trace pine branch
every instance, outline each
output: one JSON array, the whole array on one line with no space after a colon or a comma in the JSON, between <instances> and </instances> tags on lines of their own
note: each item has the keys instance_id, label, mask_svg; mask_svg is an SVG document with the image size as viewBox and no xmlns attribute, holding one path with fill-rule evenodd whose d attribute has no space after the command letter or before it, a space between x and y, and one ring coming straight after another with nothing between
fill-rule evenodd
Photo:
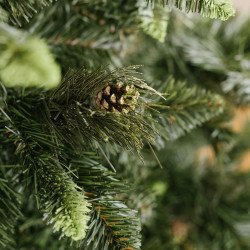
<instances>
[{"instance_id":1,"label":"pine branch","mask_svg":"<svg viewBox=\"0 0 250 250\"><path fill-rule=\"evenodd\" d=\"M226 80L221 83L221 86L224 93L234 101L234 103L242 105L243 104L249 104L250 102L250 92L249 88L250 78L250 74L247 72L228 72L228 76Z\"/></svg>"},{"instance_id":2,"label":"pine branch","mask_svg":"<svg viewBox=\"0 0 250 250\"><path fill-rule=\"evenodd\" d=\"M68 176L60 165L52 158L45 156L40 156L39 161L44 164L36 171L36 175L39 194L45 215L45 218L49 224L53 224L54 231L62 231L62 235L73 239L74 241L81 240L85 237L87 229L87 223L89 219L88 213L90 212L89 208L90 204L86 200L83 193L83 190L76 185Z\"/></svg>"},{"instance_id":3,"label":"pine branch","mask_svg":"<svg viewBox=\"0 0 250 250\"><path fill-rule=\"evenodd\" d=\"M161 0L162 4L167 4L170 8L175 7L179 8L179 9L188 13L188 12L199 13L203 16L206 17L219 19L223 20L227 20L230 17L235 15L235 9L233 8L232 1L230 0ZM147 0L147 2L154 2L154 0Z\"/></svg>"},{"instance_id":4,"label":"pine branch","mask_svg":"<svg viewBox=\"0 0 250 250\"><path fill-rule=\"evenodd\" d=\"M185 58L183 59L197 67L206 71L223 74L227 72L228 68L227 61L227 56L224 52L223 47L220 43L220 41L218 41L212 36L204 38L201 36L197 38L197 34L192 34L192 29L175 34L174 41L175 42L174 46L176 46L182 50L184 54Z\"/></svg>"},{"instance_id":5,"label":"pine branch","mask_svg":"<svg viewBox=\"0 0 250 250\"><path fill-rule=\"evenodd\" d=\"M136 215L136 212L130 209L118 198L121 193L127 192L127 186L115 178L114 174L109 171L104 167L97 163L97 158L93 154L89 153L84 156L80 159L72 162L72 167L78 171L79 178L77 181L78 185L83 187L87 192L87 194L93 207L92 212L92 216L89 225L89 230L84 243L87 249L140 249L140 222Z\"/></svg>"},{"instance_id":6,"label":"pine branch","mask_svg":"<svg viewBox=\"0 0 250 250\"><path fill-rule=\"evenodd\" d=\"M16 1L8 0L4 0L0 2L0 6L8 12L10 17L10 21L14 24L20 26L25 22L29 22L29 21L33 16L35 14L39 11L46 6L48 6L54 1L52 0L14 0Z\"/></svg>"},{"instance_id":7,"label":"pine branch","mask_svg":"<svg viewBox=\"0 0 250 250\"><path fill-rule=\"evenodd\" d=\"M52 223L55 231L62 230L62 234L74 240L84 239L87 227L89 208L89 204L86 200L82 189L76 185L65 171L57 156L57 152L61 149L55 145L52 137L43 131L40 124L33 119L29 113L30 105L19 100L18 109L15 108L16 100L14 106L9 98L8 105L5 110L1 109L0 115L5 118L5 122L1 122L0 126L0 130L5 136L3 143L14 144L16 148L16 153L19 158L20 162L24 169L23 171L26 175L27 181L33 185L42 210L45 214L48 223Z\"/></svg>"},{"instance_id":8,"label":"pine branch","mask_svg":"<svg viewBox=\"0 0 250 250\"><path fill-rule=\"evenodd\" d=\"M101 0L88 2L86 1L57 1L51 6L38 14L26 28L33 34L38 34L47 40L60 62L66 63L63 67L71 66L73 58L73 66L77 63L86 66L93 64L100 67L104 55L107 60L110 60L110 56L107 52L113 52L112 55L120 55L126 45L127 38L130 34L137 33L139 26L146 33L162 41L164 40L166 33L167 19L165 13L167 9L158 8L153 10L147 7L145 2L141 3L136 3L132 0L126 0L122 2L109 0L105 1ZM66 53L71 60L63 60ZM145 14L149 11L151 12L151 16ZM102 60L94 60L99 57ZM80 52L82 55L75 55Z\"/></svg>"},{"instance_id":9,"label":"pine branch","mask_svg":"<svg viewBox=\"0 0 250 250\"><path fill-rule=\"evenodd\" d=\"M165 40L166 35L169 16L169 10L166 8L162 8L159 4L155 3L155 5L153 9L151 5L146 6L145 4L145 0L139 0L137 1L138 11L138 17L140 18L141 22L140 21L140 26L145 33L151 36L159 41L163 43Z\"/></svg>"},{"instance_id":10,"label":"pine branch","mask_svg":"<svg viewBox=\"0 0 250 250\"><path fill-rule=\"evenodd\" d=\"M125 68L118 69L111 72L101 69L89 74L86 70L80 70L66 77L60 86L47 97L44 102L46 107L42 109L48 111L44 115L44 121L62 143L72 147L76 150L81 146L86 146L93 145L97 142L108 142L117 144L126 149L138 149L142 148L144 142L153 142L155 133L150 125L149 118L142 114L142 109L143 103L136 101L138 94L137 90L154 91L141 79L135 77L137 67L133 66ZM112 103L106 97L105 102L99 98L100 93L105 95L107 86L108 95L111 88L117 88L117 98L114 93L113 97L118 99ZM126 90L132 91L131 96L126 99ZM124 84L122 88L127 88L124 93L119 91L124 91L118 85ZM122 102L126 106L119 106ZM124 100L128 100L127 105ZM121 97L119 93L123 93Z\"/></svg>"},{"instance_id":11,"label":"pine branch","mask_svg":"<svg viewBox=\"0 0 250 250\"><path fill-rule=\"evenodd\" d=\"M15 227L17 219L21 216L20 207L19 209L20 201L20 194L17 193L13 188L9 182L10 181L6 179L1 170L1 163L0 166L0 236L1 234L0 241L0 248L3 249L7 248L10 249L15 249L15 238L14 240Z\"/></svg>"},{"instance_id":12,"label":"pine branch","mask_svg":"<svg viewBox=\"0 0 250 250\"><path fill-rule=\"evenodd\" d=\"M62 44L51 44L51 49L61 67L65 73L70 69L76 69L76 70L80 68L85 67L91 70L94 70L101 65L110 65L108 64L114 65L116 62L116 65L122 65L121 59L117 57L117 49L122 49L118 44L118 47L113 49L102 49L85 47L80 45Z\"/></svg>"},{"instance_id":13,"label":"pine branch","mask_svg":"<svg viewBox=\"0 0 250 250\"><path fill-rule=\"evenodd\" d=\"M184 83L176 81L172 79L166 85L164 91L166 100L150 105L153 108L160 112L159 119L159 129L162 136L168 140L172 140L177 138L197 127L202 125L205 122L221 114L224 110L224 100L218 95L196 87L187 87ZM157 116L154 117L157 119Z\"/></svg>"},{"instance_id":14,"label":"pine branch","mask_svg":"<svg viewBox=\"0 0 250 250\"><path fill-rule=\"evenodd\" d=\"M134 12L135 6L112 1L97 1L94 3L89 3L78 0L73 2L65 0L56 2L50 7L39 13L36 17L27 27L32 33L39 33L39 35L47 39L52 44L67 44L72 46L76 46L101 49L102 48L113 48L117 46L116 43L120 40L118 31L123 33L129 28L132 21L134 21ZM133 17L128 21L129 14Z\"/></svg>"},{"instance_id":15,"label":"pine branch","mask_svg":"<svg viewBox=\"0 0 250 250\"><path fill-rule=\"evenodd\" d=\"M38 14L26 28L33 34L38 34L47 40L60 62L67 63L62 65L65 69L68 65L71 69L76 64L87 67L95 65L97 67L105 64L110 63L110 56L108 52L112 51L115 54L121 54L122 43L128 35L135 31L134 27L138 22L136 15L136 9L134 1L130 0L124 2L116 1L105 1L99 0L94 2L80 1L72 1L62 0L54 3L50 8L46 8ZM65 53L67 56L67 62L65 59Z\"/></svg>"}]
</instances>

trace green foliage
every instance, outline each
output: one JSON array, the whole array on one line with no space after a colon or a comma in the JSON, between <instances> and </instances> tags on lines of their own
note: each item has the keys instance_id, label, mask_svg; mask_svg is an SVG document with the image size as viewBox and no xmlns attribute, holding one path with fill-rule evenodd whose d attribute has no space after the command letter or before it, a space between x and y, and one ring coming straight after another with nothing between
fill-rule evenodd
<instances>
[{"instance_id":1,"label":"green foliage","mask_svg":"<svg viewBox=\"0 0 250 250\"><path fill-rule=\"evenodd\" d=\"M81 200L75 186L66 175L58 160L50 153L45 153L48 147L54 149L56 152L61 149L54 145L53 141L60 142L60 136L52 131L55 138L51 140L49 135L43 132L42 128L36 121L32 121L29 114L32 110L36 111L46 101L46 107L55 108L58 113L59 104L63 113L69 105L69 101L74 104L81 102L83 106L95 108L91 100L99 90L106 86L107 82L116 81L128 82L145 91L150 89L144 81L134 76L134 71L135 67L129 67L124 69L120 69L110 72L103 70L92 73L82 70L68 77L59 88L51 92L44 100L43 96L32 97L32 91L23 95L18 102L18 110L17 108L14 96L20 93L13 91L8 100L9 105L7 110L11 113L19 132L14 129L13 124L8 126L10 135L7 141L13 136L13 140L17 146L16 153L21 156L24 166L29 166L28 170L31 179L34 179L37 191L37 195L42 208L45 213L45 218L48 223L53 223L55 230L61 229L66 236L70 236L74 239L78 239L78 233L84 233L76 231L87 227L82 224L87 222L87 218L84 218L87 211L86 204L81 203ZM126 187L118 181L103 166L98 166L96 161L91 161L89 157L80 162L72 162L71 166L73 169L78 168L78 176L77 183L87 191L87 194L93 193L94 197L90 195L90 201L93 207L92 214L85 243L90 249L111 246L115 249L120 249L126 247L132 247L139 250L140 244L140 225L135 211L131 210L118 199L114 201L115 197ZM143 118L137 118L141 115L138 113L135 117L123 114L113 114L101 113L99 110L100 116L109 116L109 121L106 125L113 129L113 133L122 131L124 134L124 139L117 135L114 141L124 147L123 140L130 146L134 146L140 138L141 143L144 139L139 137L145 128L140 124L140 130L131 135L137 137L136 141L133 136L131 139L125 138L124 127L128 125L128 121L112 126L112 122L116 123L119 116L123 119L134 119L133 121L144 124ZM90 134L88 134L88 140L91 134L95 135L94 130L98 122L103 123L100 119L96 119L96 123L91 126ZM44 117L37 117L45 125L51 129L50 124ZM78 135L74 137L76 143L87 143ZM67 137L64 142L70 145L74 144L73 137ZM25 138L15 138L20 132ZM86 120L91 118L95 114L91 114L90 118L86 117ZM152 131L148 132L153 139ZM133 128L134 122L128 128ZM119 131L117 126L121 126ZM96 87L92 86L95 82ZM103 188L105 183L106 190ZM98 111L92 110L93 113ZM42 98L42 102L38 100ZM25 119L28 115L29 119ZM78 166L82 164L81 168Z\"/></svg>"},{"instance_id":2,"label":"green foliage","mask_svg":"<svg viewBox=\"0 0 250 250\"><path fill-rule=\"evenodd\" d=\"M139 0L137 4L139 6L138 11L140 20L141 18L141 23L140 25L144 32L149 35L161 42L163 43L165 40L167 29L168 22L169 10L166 8L162 8L159 4L155 4L155 6L153 7L149 5L146 6L144 0Z\"/></svg>"},{"instance_id":3,"label":"green foliage","mask_svg":"<svg viewBox=\"0 0 250 250\"><path fill-rule=\"evenodd\" d=\"M190 12L199 13L204 17L214 18L217 19L226 20L230 17L235 15L235 9L233 8L232 1L230 0L161 0L161 3L169 5L172 9L172 7L176 7L186 12ZM153 2L153 0L146 0L149 2Z\"/></svg>"},{"instance_id":4,"label":"green foliage","mask_svg":"<svg viewBox=\"0 0 250 250\"><path fill-rule=\"evenodd\" d=\"M108 112L97 107L95 103L95 99L99 91L109 84L120 82L127 84L133 84L138 90L153 91L143 80L135 76L137 67L132 66L119 69L111 71L100 69L90 73L83 69L66 76L61 85L50 94L46 99L46 103L44 119L61 142L78 149L81 145L89 146L95 142L107 142L117 144L123 148L130 149L138 149L142 148L144 142L153 142L155 133L150 124L150 118L142 113L143 102L139 102L136 111L132 111L126 114L118 112Z\"/></svg>"},{"instance_id":5,"label":"green foliage","mask_svg":"<svg viewBox=\"0 0 250 250\"><path fill-rule=\"evenodd\" d=\"M0 2L0 6L6 10L9 14L11 22L16 25L21 26L24 21L28 22L33 16L33 15L37 13L37 11L41 9L45 6L51 5L50 4L54 1L52 0L18 0L14 1L10 0L3 0L1 1Z\"/></svg>"},{"instance_id":6,"label":"green foliage","mask_svg":"<svg viewBox=\"0 0 250 250\"><path fill-rule=\"evenodd\" d=\"M36 34L46 39L51 46L59 61L65 70L72 66L79 65L79 67L86 66L95 68L111 62L111 58L110 54L114 55L119 54L122 48L122 42L126 36L136 31L137 27L133 27L138 23L136 14L138 13L133 0L127 0L125 4L119 1L103 1L101 0L89 3L88 1L69 1L66 0L53 3L51 7L45 9L38 14L26 27L31 33ZM67 54L67 60L64 59Z\"/></svg>"},{"instance_id":7,"label":"green foliage","mask_svg":"<svg viewBox=\"0 0 250 250\"><path fill-rule=\"evenodd\" d=\"M249 90L250 76L248 72L239 72L235 71L237 72L228 72L227 77L227 79L221 83L222 88L223 92L229 96L233 99L234 99L237 104L248 103L250 102L249 95Z\"/></svg>"},{"instance_id":8,"label":"green foliage","mask_svg":"<svg viewBox=\"0 0 250 250\"><path fill-rule=\"evenodd\" d=\"M38 86L36 87L51 88L57 86L60 81L60 69L54 61L53 57L44 41L28 36L27 34L13 28L5 24L0 24L0 53L1 57L0 62L0 78L7 87L11 87L18 86L25 87Z\"/></svg>"},{"instance_id":9,"label":"green foliage","mask_svg":"<svg viewBox=\"0 0 250 250\"><path fill-rule=\"evenodd\" d=\"M14 230L16 223L17 219L21 216L20 207L19 209L20 201L20 196L11 185L9 179L5 178L4 174L3 173L3 168L0 172L0 207L0 232L1 236L0 241L0 246L2 249L7 247L10 249L14 249L15 245ZM1 163L1 168L3 167Z\"/></svg>"},{"instance_id":10,"label":"green foliage","mask_svg":"<svg viewBox=\"0 0 250 250\"><path fill-rule=\"evenodd\" d=\"M241 173L232 169L228 164L227 154L219 154L212 166L204 162L198 164L195 152L200 147L199 145L207 142L203 139L197 133L169 144L163 150L158 153L161 162L165 169L160 172L156 171L158 166L152 168L151 173L145 181L143 182L153 186L160 181L168 186L165 193L158 197L156 212L156 216L150 226L144 226L144 237L143 244L146 249L152 249L153 245L156 249L184 249L190 245L195 249L206 249L211 247L213 249L248 249L249 246L244 236L247 232L243 227L239 230L240 225L249 223L250 219L249 214L249 173ZM174 228L174 224L182 221L181 228ZM230 164L234 163L235 158L230 158ZM226 165L221 165L220 162L226 162ZM163 216L164 211L169 216ZM194 142L190 146L190 141ZM183 230L187 230L182 234Z\"/></svg>"},{"instance_id":11,"label":"green foliage","mask_svg":"<svg viewBox=\"0 0 250 250\"><path fill-rule=\"evenodd\" d=\"M232 171L237 165L236 158L250 146L247 140L238 139L225 125L231 105L248 103L249 53L249 24L239 26L232 22L227 24L195 21L169 11L168 7L176 7L187 12L197 12L204 16L226 20L235 13L230 0L141 1L127 0L120 1L106 0L14 1L0 0L0 9L7 13L9 22L23 27L28 33L14 29L5 24L0 24L0 77L5 86L0 89L0 157L4 164L22 165L7 172L0 164L0 215L1 233L0 246L15 247L19 249L74 249L78 248L102 250L106 249L141 249L141 224L135 209L139 211L143 227L144 249L187 249L191 247L199 249L244 249L249 247L241 234L246 232L243 225L249 221L249 175L238 174ZM132 88L132 93L124 92L129 100L125 105L134 105L136 110L127 108L128 113L104 107L97 94L104 94L108 86L112 86L110 91L114 95L115 84ZM211 144L212 152L217 155L213 163L217 168L209 168L205 162L195 163L197 146L205 142ZM184 221L188 226L185 240L177 240L171 228L176 220ZM64 75L61 85L51 91L60 81L59 71L44 42L27 34L42 37L50 47L65 74L71 66L74 70ZM121 67L130 64L129 57L137 63L146 64L143 70L144 76L161 94L150 87L137 75L137 66ZM103 166L101 158L96 156L101 151L106 162L117 167L118 177ZM171 141L198 127L199 131L175 143ZM133 193L118 179L127 177L133 188ZM22 192L22 211L24 216L15 221L21 215L19 207L19 195L14 190ZM135 149L145 160L139 163L138 154L130 155ZM161 170L156 167L155 158L165 167ZM111 63L115 67L99 67L95 72L91 69ZM152 152L152 143L156 149L165 148L159 152ZM170 75L174 75L175 80L165 81ZM111 103L111 95L107 94L105 98ZM6 212L6 204L14 209ZM154 6L146 2L156 2ZM8 22L5 16L1 21ZM162 8L161 3L169 5ZM116 93L120 102L121 96Z\"/></svg>"},{"instance_id":12,"label":"green foliage","mask_svg":"<svg viewBox=\"0 0 250 250\"><path fill-rule=\"evenodd\" d=\"M127 207L118 197L123 193L128 192L128 188L121 182L115 178L114 174L109 171L97 162L97 158L92 154L85 154L85 156L78 160L72 161L72 167L78 169L78 178L77 182L79 186L82 186L87 193L93 207L91 219L89 225L89 230L85 242L86 249L140 249L140 223L135 211Z\"/></svg>"},{"instance_id":13,"label":"green foliage","mask_svg":"<svg viewBox=\"0 0 250 250\"><path fill-rule=\"evenodd\" d=\"M184 56L188 62L197 67L209 72L222 73L227 72L226 56L223 52L223 45L212 36L204 38L202 36L198 40L196 34L193 35L189 32L185 31L179 34L174 38L176 42L175 41L175 46L179 47L183 50Z\"/></svg>"},{"instance_id":14,"label":"green foliage","mask_svg":"<svg viewBox=\"0 0 250 250\"><path fill-rule=\"evenodd\" d=\"M69 237L76 241L84 239L86 234L87 228L87 224L89 220L89 216L88 215L90 211L89 209L90 205L86 200L83 193L83 190L78 187L68 176L63 170L60 166L58 162L51 158L40 156L40 160L45 166L39 166L39 168L36 172L37 183L39 190L39 195L41 199L42 207L45 214L45 218L49 224L53 224L54 231L62 231L62 235Z\"/></svg>"},{"instance_id":15,"label":"green foliage","mask_svg":"<svg viewBox=\"0 0 250 250\"><path fill-rule=\"evenodd\" d=\"M168 140L172 140L177 138L194 129L200 126L204 123L221 114L224 110L224 100L218 94L214 94L196 86L192 87L187 87L185 83L177 82L173 80L169 80L165 86L164 91L165 100L161 100L150 106L159 112L160 114L154 113L155 119L159 120L159 127L160 134Z\"/></svg>"},{"instance_id":16,"label":"green foliage","mask_svg":"<svg viewBox=\"0 0 250 250\"><path fill-rule=\"evenodd\" d=\"M221 93L225 94L226 98L238 105L238 104L243 105L249 103L248 95L249 69L249 57L248 38L246 26L249 22L245 18L243 22L237 19L229 23L223 23L213 24L211 27L206 23L200 21L196 23L195 28L191 30L189 27L183 27L182 35L177 35L174 39L177 43L178 46L184 54L188 65L190 62L196 68L202 70L204 74L199 74L198 78L206 79L207 72L211 72L211 78L220 83L220 85L214 83L213 81L209 82L210 87ZM199 32L202 28L203 32Z\"/></svg>"},{"instance_id":17,"label":"green foliage","mask_svg":"<svg viewBox=\"0 0 250 250\"><path fill-rule=\"evenodd\" d=\"M86 233L87 227L89 208L89 204L84 197L83 190L78 187L63 168L59 160L55 155L56 151L56 147L48 134L44 133L41 125L31 118L27 104L20 102L18 106L18 110L10 104L5 109L5 111L1 110L1 132L7 136L3 142L13 143L16 148L15 152L19 158L20 163L23 167L26 174L26 179L32 181L30 188L34 186L37 197L48 223L52 223L55 231L61 230L62 234L75 240L79 240L84 238Z\"/></svg>"},{"instance_id":18,"label":"green foliage","mask_svg":"<svg viewBox=\"0 0 250 250\"><path fill-rule=\"evenodd\" d=\"M175 13L170 16L168 29L165 44L156 44L153 40L143 36L137 41L136 45L140 48L135 55L128 57L130 63L144 63L143 73L147 81L152 82L153 86L159 88L169 75L173 75L176 79L184 81L191 85L199 85L219 94L231 102L238 105L244 105L248 103L249 59L249 31L248 29L249 21L244 18L240 20L236 19L226 23L206 21L198 19L191 20L184 16Z\"/></svg>"}]
</instances>

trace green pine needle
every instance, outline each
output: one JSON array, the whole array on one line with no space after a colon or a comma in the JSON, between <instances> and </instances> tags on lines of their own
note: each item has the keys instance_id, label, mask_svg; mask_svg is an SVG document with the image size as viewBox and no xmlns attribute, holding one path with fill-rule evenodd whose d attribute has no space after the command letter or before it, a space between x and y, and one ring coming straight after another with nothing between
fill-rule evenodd
<instances>
[{"instance_id":1,"label":"green pine needle","mask_svg":"<svg viewBox=\"0 0 250 250\"><path fill-rule=\"evenodd\" d=\"M16 25L21 26L24 22L28 22L33 16L35 14L40 10L46 6L50 5L53 1L54 0L14 0L16 1L8 0L4 0L6 1L1 1L0 6L4 9L9 13L11 22Z\"/></svg>"},{"instance_id":2,"label":"green pine needle","mask_svg":"<svg viewBox=\"0 0 250 250\"><path fill-rule=\"evenodd\" d=\"M230 17L235 15L235 9L233 8L232 1L230 0L162 0L162 3L166 4L171 7L176 7L186 12L200 13L202 16L211 18L220 19L224 21L228 19ZM153 0L146 0L149 2L153 2Z\"/></svg>"},{"instance_id":3,"label":"green pine needle","mask_svg":"<svg viewBox=\"0 0 250 250\"><path fill-rule=\"evenodd\" d=\"M133 66L126 68L118 69L111 72L103 69L99 69L90 74L85 70L80 70L70 75L63 80L62 84L49 95L45 100L45 108L44 121L56 135L61 142L74 147L76 149L83 145L88 146L96 142L107 142L117 144L126 149L134 149L138 150L143 147L144 142L151 142L154 140L155 132L151 126L149 120L150 118L143 114L142 109L144 104L140 101L137 105L137 109L126 114L119 112L109 112L96 107L95 100L97 93L109 84L115 81L133 85L139 90L155 91L151 88L141 79L135 76L137 67Z\"/></svg>"},{"instance_id":4,"label":"green pine needle","mask_svg":"<svg viewBox=\"0 0 250 250\"><path fill-rule=\"evenodd\" d=\"M3 249L14 249L15 247L15 240L14 236L15 232L15 227L17 219L21 216L20 207L19 209L20 199L20 194L17 193L11 186L11 184L9 184L9 180L5 179L3 175L2 171L0 171L0 236L1 234L0 241L0 248Z\"/></svg>"},{"instance_id":5,"label":"green pine needle","mask_svg":"<svg viewBox=\"0 0 250 250\"><path fill-rule=\"evenodd\" d=\"M27 180L28 187L33 188L40 205L40 209L44 212L47 223L53 224L54 231L62 231L62 236L66 236L76 241L84 238L87 230L87 224L89 220L90 205L84 195L84 191L75 184L67 173L63 168L61 163L56 155L60 148L53 143L54 139L49 135L43 131L41 125L32 119L26 104L18 102L18 111L14 106L8 105L4 110L0 108L0 130L4 138L2 143L15 146L15 154L18 156L20 163L23 167L23 172Z\"/></svg>"},{"instance_id":6,"label":"green pine needle","mask_svg":"<svg viewBox=\"0 0 250 250\"><path fill-rule=\"evenodd\" d=\"M194 129L200 126L204 123L221 114L224 110L225 103L222 97L218 95L197 87L187 87L185 83L175 81L174 79L170 79L167 83L164 91L166 100L162 100L150 106L161 113L154 113L155 119L159 120L159 125L157 125L161 135L167 140L171 139L172 140L177 138Z\"/></svg>"},{"instance_id":7,"label":"green pine needle","mask_svg":"<svg viewBox=\"0 0 250 250\"><path fill-rule=\"evenodd\" d=\"M167 33L167 29L169 16L169 12L168 8L163 8L158 4L156 4L153 9L150 5L146 6L144 0L140 0L137 4L138 6L138 10L140 22L140 26L145 33L151 36L156 39L160 42L162 43L166 40L165 39Z\"/></svg>"},{"instance_id":8,"label":"green pine needle","mask_svg":"<svg viewBox=\"0 0 250 250\"><path fill-rule=\"evenodd\" d=\"M45 157L44 163L49 162L43 166L40 166L36 173L36 177L38 180L39 195L41 199L42 208L45 213L45 218L47 222L53 224L54 231L62 231L62 235L71 238L75 241L81 240L85 238L86 233L87 229L87 224L89 220L90 204L85 198L83 190L78 187L65 173L63 169L59 167L57 162L53 159ZM41 160L44 157L40 157Z\"/></svg>"},{"instance_id":9,"label":"green pine needle","mask_svg":"<svg viewBox=\"0 0 250 250\"><path fill-rule=\"evenodd\" d=\"M141 229L140 222L136 212L128 207L118 198L121 193L128 192L127 186L115 178L114 173L111 172L97 162L98 158L92 153L87 153L80 159L72 162L72 167L77 170L79 179L77 181L78 185L83 187L87 192L88 196L93 207L91 219L89 225L89 230L84 243L86 249L94 250L105 249L140 249L141 241L140 231Z\"/></svg>"}]
</instances>

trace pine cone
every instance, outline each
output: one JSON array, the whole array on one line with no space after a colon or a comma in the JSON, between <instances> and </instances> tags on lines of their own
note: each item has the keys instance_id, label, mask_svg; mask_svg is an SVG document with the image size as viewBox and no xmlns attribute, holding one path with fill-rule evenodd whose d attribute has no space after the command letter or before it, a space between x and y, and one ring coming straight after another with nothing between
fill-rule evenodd
<instances>
[{"instance_id":1,"label":"pine cone","mask_svg":"<svg viewBox=\"0 0 250 250\"><path fill-rule=\"evenodd\" d=\"M95 98L95 105L101 109L111 112L119 112L127 114L130 111L135 110L136 105L140 94L139 93L136 89L134 85L127 85L121 82L117 82L116 84L109 84L100 91L98 93L96 97Z\"/></svg>"}]
</instances>

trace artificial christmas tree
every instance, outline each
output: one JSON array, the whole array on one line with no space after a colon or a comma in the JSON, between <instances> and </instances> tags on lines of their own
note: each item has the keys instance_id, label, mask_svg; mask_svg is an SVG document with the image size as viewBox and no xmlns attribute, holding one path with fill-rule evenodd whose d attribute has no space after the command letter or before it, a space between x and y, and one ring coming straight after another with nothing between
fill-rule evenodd
<instances>
[{"instance_id":1,"label":"artificial christmas tree","mask_svg":"<svg viewBox=\"0 0 250 250\"><path fill-rule=\"evenodd\" d=\"M230 0L149 1L78 0L74 1L4 1L0 2L1 23L0 28L0 143L0 247L4 249L201 249L246 249L250 246L246 238L250 204L249 187L249 174L239 170L243 162L242 157L249 147L247 129L236 134L230 126L230 121L236 108L248 105L249 33L247 27L248 21L239 23L237 19L226 23L193 17L187 17L174 9L198 13L205 17L226 20L235 14Z\"/></svg>"}]
</instances>

